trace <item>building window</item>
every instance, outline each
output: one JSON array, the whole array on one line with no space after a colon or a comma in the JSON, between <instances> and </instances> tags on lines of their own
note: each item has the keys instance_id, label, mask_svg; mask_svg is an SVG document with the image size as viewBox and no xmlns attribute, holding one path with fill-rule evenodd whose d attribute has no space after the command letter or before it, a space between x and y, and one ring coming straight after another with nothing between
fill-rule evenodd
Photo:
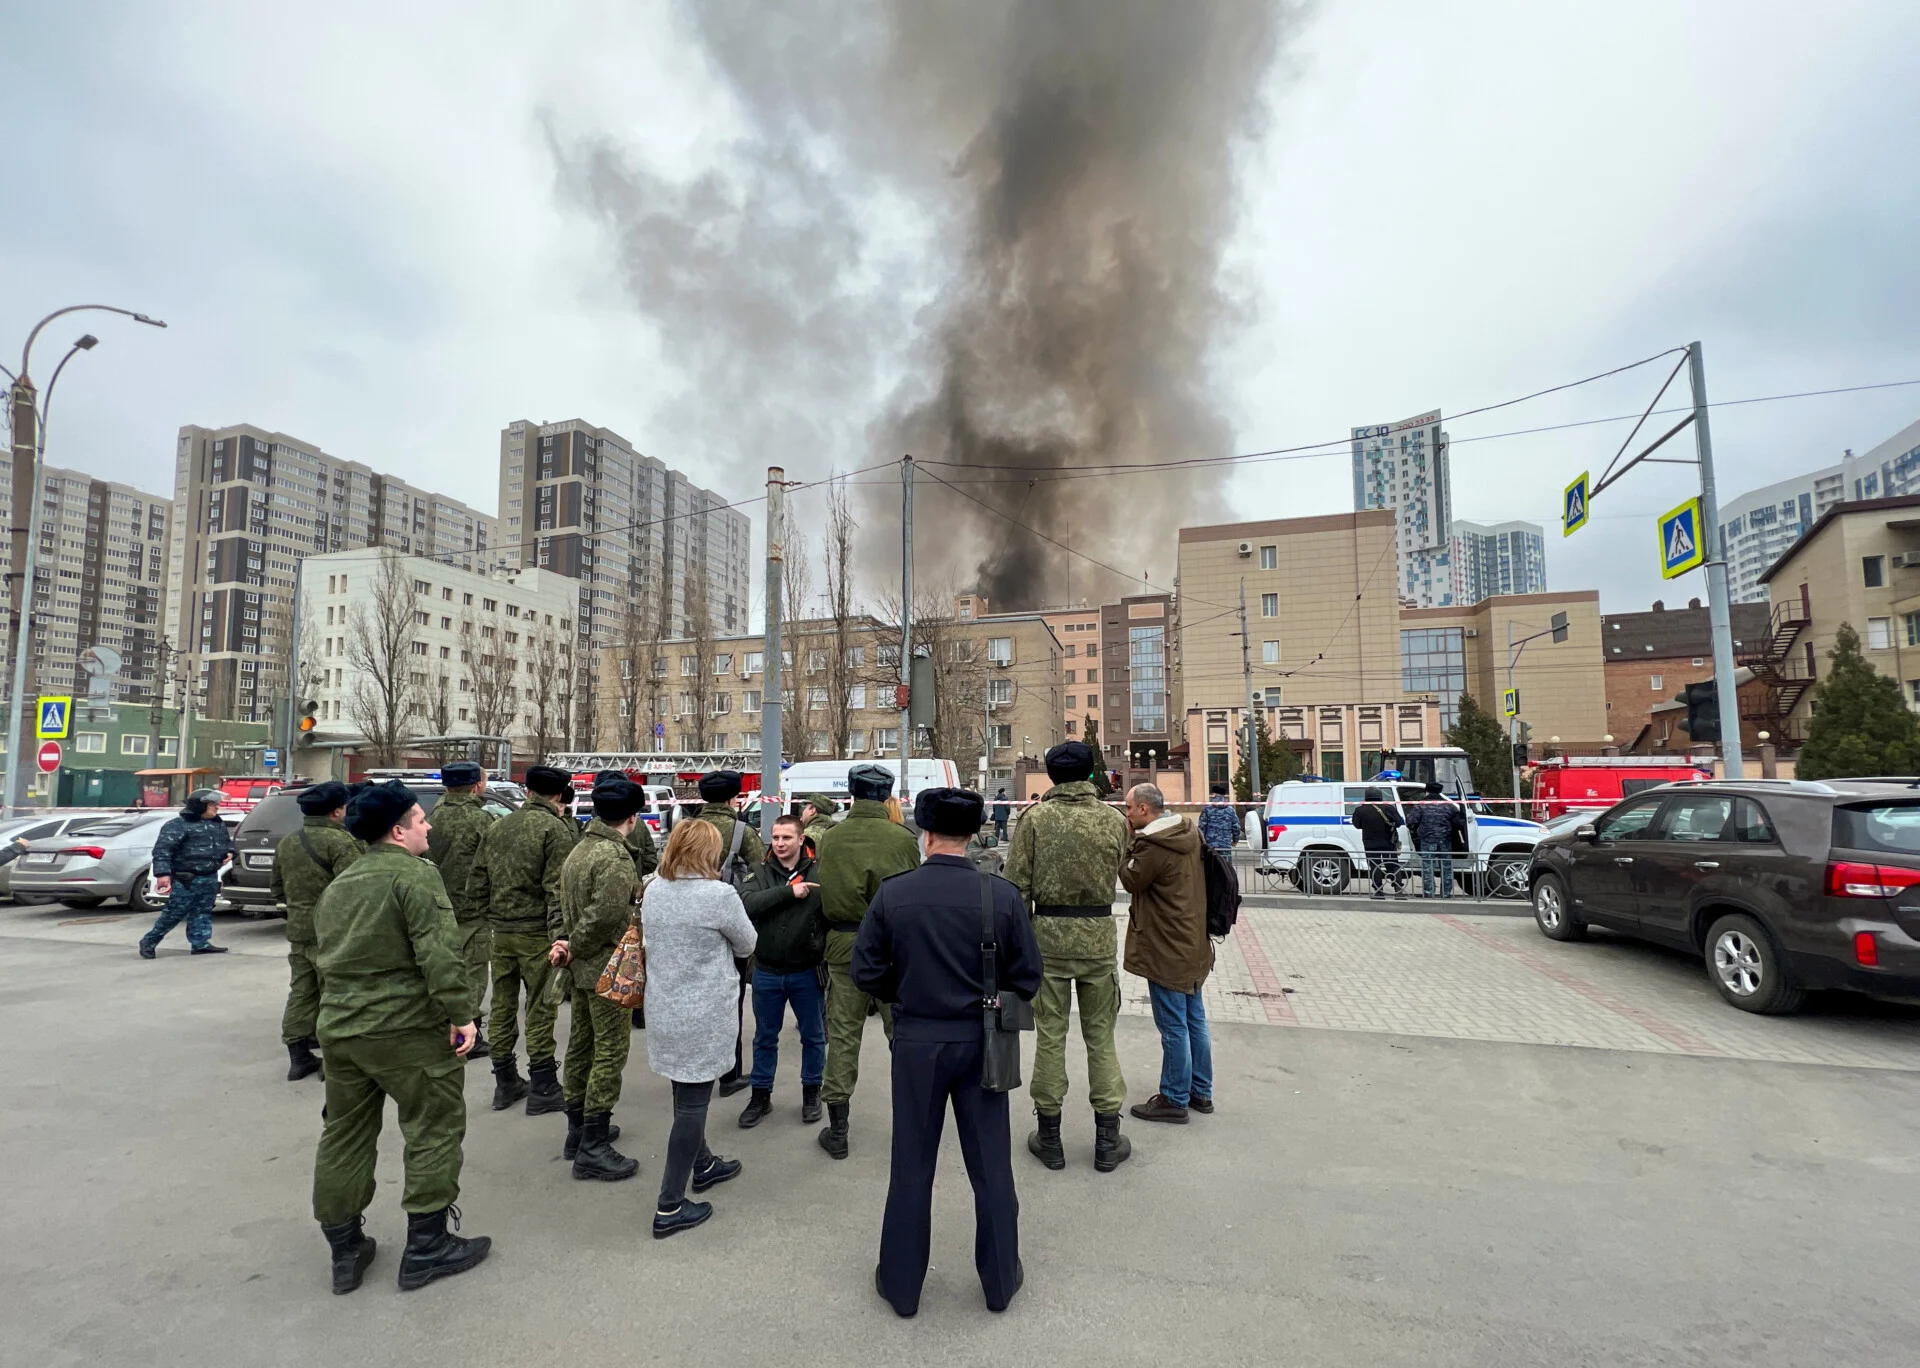
<instances>
[{"instance_id":1,"label":"building window","mask_svg":"<svg viewBox=\"0 0 1920 1368\"><path fill-rule=\"evenodd\" d=\"M992 728L991 746L995 749L1011 748L1011 741L1012 729L1010 724L994 724Z\"/></svg>"},{"instance_id":2,"label":"building window","mask_svg":"<svg viewBox=\"0 0 1920 1368\"><path fill-rule=\"evenodd\" d=\"M149 737L144 734L128 734L121 737L120 753L125 756L146 756L149 751Z\"/></svg>"},{"instance_id":3,"label":"building window","mask_svg":"<svg viewBox=\"0 0 1920 1368\"><path fill-rule=\"evenodd\" d=\"M1450 728L1457 722L1458 700L1466 685L1464 629L1453 628L1411 629L1401 631L1402 688L1404 693L1435 696L1440 703L1442 728Z\"/></svg>"},{"instance_id":4,"label":"building window","mask_svg":"<svg viewBox=\"0 0 1920 1368\"><path fill-rule=\"evenodd\" d=\"M988 638L987 647L987 659L991 662L999 664L1011 664L1013 657L1012 639L1008 637Z\"/></svg>"},{"instance_id":5,"label":"building window","mask_svg":"<svg viewBox=\"0 0 1920 1368\"><path fill-rule=\"evenodd\" d=\"M1013 680L1004 678L993 678L988 681L988 702L997 705L1010 705L1013 701Z\"/></svg>"},{"instance_id":6,"label":"building window","mask_svg":"<svg viewBox=\"0 0 1920 1368\"><path fill-rule=\"evenodd\" d=\"M743 713L756 714L762 711L762 690L745 690L742 696L742 707Z\"/></svg>"},{"instance_id":7,"label":"building window","mask_svg":"<svg viewBox=\"0 0 1920 1368\"><path fill-rule=\"evenodd\" d=\"M1344 757L1341 751L1336 750L1323 752L1321 758L1321 777L1327 781L1339 782L1344 780Z\"/></svg>"},{"instance_id":8,"label":"building window","mask_svg":"<svg viewBox=\"0 0 1920 1368\"><path fill-rule=\"evenodd\" d=\"M1875 588L1884 586L1884 571L1885 559L1883 555L1862 557L1863 583L1865 587Z\"/></svg>"},{"instance_id":9,"label":"building window","mask_svg":"<svg viewBox=\"0 0 1920 1368\"><path fill-rule=\"evenodd\" d=\"M106 737L104 733L77 733L74 738L74 750L80 753L104 753L106 749Z\"/></svg>"},{"instance_id":10,"label":"building window","mask_svg":"<svg viewBox=\"0 0 1920 1368\"><path fill-rule=\"evenodd\" d=\"M692 677L697 674L699 665L698 656L685 655L680 658L680 672L683 677Z\"/></svg>"},{"instance_id":11,"label":"building window","mask_svg":"<svg viewBox=\"0 0 1920 1368\"><path fill-rule=\"evenodd\" d=\"M830 748L830 740L827 732L821 731L813 731L808 733L808 754L823 755L828 753Z\"/></svg>"},{"instance_id":12,"label":"building window","mask_svg":"<svg viewBox=\"0 0 1920 1368\"><path fill-rule=\"evenodd\" d=\"M879 729L874 732L874 748L880 751L897 750L899 745L899 735L897 727Z\"/></svg>"},{"instance_id":13,"label":"building window","mask_svg":"<svg viewBox=\"0 0 1920 1368\"><path fill-rule=\"evenodd\" d=\"M1259 565L1262 570L1272 570L1277 568L1277 545L1262 545L1259 552Z\"/></svg>"},{"instance_id":14,"label":"building window","mask_svg":"<svg viewBox=\"0 0 1920 1368\"><path fill-rule=\"evenodd\" d=\"M761 673L764 667L764 652L747 652L745 656L744 672L750 675Z\"/></svg>"},{"instance_id":15,"label":"building window","mask_svg":"<svg viewBox=\"0 0 1920 1368\"><path fill-rule=\"evenodd\" d=\"M163 757L178 756L178 737L161 738L159 748L159 755Z\"/></svg>"},{"instance_id":16,"label":"building window","mask_svg":"<svg viewBox=\"0 0 1920 1368\"><path fill-rule=\"evenodd\" d=\"M1136 733L1161 733L1166 731L1166 687L1163 627L1158 626L1129 628L1129 652L1131 711L1131 730Z\"/></svg>"},{"instance_id":17,"label":"building window","mask_svg":"<svg viewBox=\"0 0 1920 1368\"><path fill-rule=\"evenodd\" d=\"M863 684L857 684L849 687L848 694L848 708L855 710L865 709L868 705L867 698L867 687Z\"/></svg>"},{"instance_id":18,"label":"building window","mask_svg":"<svg viewBox=\"0 0 1920 1368\"><path fill-rule=\"evenodd\" d=\"M1099 683L1099 671L1096 669L1088 669L1085 673L1085 682L1091 684L1095 684Z\"/></svg>"},{"instance_id":19,"label":"building window","mask_svg":"<svg viewBox=\"0 0 1920 1368\"><path fill-rule=\"evenodd\" d=\"M1892 645L1891 619L1883 617L1870 617L1867 621L1867 645L1869 649L1878 650L1890 649Z\"/></svg>"},{"instance_id":20,"label":"building window","mask_svg":"<svg viewBox=\"0 0 1920 1368\"><path fill-rule=\"evenodd\" d=\"M1067 736L1075 736L1077 733L1077 722L1073 719L1067 719L1064 725L1064 731Z\"/></svg>"},{"instance_id":21,"label":"building window","mask_svg":"<svg viewBox=\"0 0 1920 1368\"><path fill-rule=\"evenodd\" d=\"M713 665L713 672L717 677L731 673L733 657L730 653L715 654Z\"/></svg>"},{"instance_id":22,"label":"building window","mask_svg":"<svg viewBox=\"0 0 1920 1368\"><path fill-rule=\"evenodd\" d=\"M1663 685L1664 676L1660 674L1655 674L1650 677L1650 687L1653 692L1659 692L1663 690L1664 684Z\"/></svg>"},{"instance_id":23,"label":"building window","mask_svg":"<svg viewBox=\"0 0 1920 1368\"><path fill-rule=\"evenodd\" d=\"M1278 616L1278 593L1264 593L1261 597L1261 617L1273 618Z\"/></svg>"},{"instance_id":24,"label":"building window","mask_svg":"<svg viewBox=\"0 0 1920 1368\"><path fill-rule=\"evenodd\" d=\"M1262 642L1262 664L1275 665L1280 664L1280 642L1268 640Z\"/></svg>"},{"instance_id":25,"label":"building window","mask_svg":"<svg viewBox=\"0 0 1920 1368\"><path fill-rule=\"evenodd\" d=\"M1905 628L1906 644L1910 646L1920 645L1920 612L1912 612L1903 615L1903 621Z\"/></svg>"}]
</instances>

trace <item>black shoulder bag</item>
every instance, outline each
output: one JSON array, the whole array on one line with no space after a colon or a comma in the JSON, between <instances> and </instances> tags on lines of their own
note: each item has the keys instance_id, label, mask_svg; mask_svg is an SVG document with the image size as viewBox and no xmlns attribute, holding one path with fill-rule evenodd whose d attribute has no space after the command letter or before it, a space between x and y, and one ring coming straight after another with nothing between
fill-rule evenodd
<instances>
[{"instance_id":1,"label":"black shoulder bag","mask_svg":"<svg viewBox=\"0 0 1920 1368\"><path fill-rule=\"evenodd\" d=\"M1022 1086L1019 1032L1034 1029L1031 1003L1015 994L1001 995L998 986L994 899L991 875L980 871L982 917L981 948L983 997L983 1035L982 1088L992 1092L1010 1092Z\"/></svg>"}]
</instances>

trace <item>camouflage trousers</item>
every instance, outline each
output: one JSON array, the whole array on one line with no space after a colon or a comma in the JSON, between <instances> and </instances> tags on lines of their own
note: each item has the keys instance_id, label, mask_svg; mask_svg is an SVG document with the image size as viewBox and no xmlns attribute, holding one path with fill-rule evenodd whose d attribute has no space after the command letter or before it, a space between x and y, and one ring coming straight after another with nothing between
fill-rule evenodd
<instances>
[{"instance_id":1,"label":"camouflage trousers","mask_svg":"<svg viewBox=\"0 0 1920 1368\"><path fill-rule=\"evenodd\" d=\"M288 956L290 971L290 986L282 1023L283 1043L292 1044L315 1038L320 997L318 974L309 954L310 946L290 942Z\"/></svg>"},{"instance_id":2,"label":"camouflage trousers","mask_svg":"<svg viewBox=\"0 0 1920 1368\"><path fill-rule=\"evenodd\" d=\"M466 1020L479 1021L488 985L493 933L491 927L485 920L456 922L456 947L467 969L469 990Z\"/></svg>"},{"instance_id":3,"label":"camouflage trousers","mask_svg":"<svg viewBox=\"0 0 1920 1368\"><path fill-rule=\"evenodd\" d=\"M568 1103L582 1102L588 1115L610 1112L621 1096L623 1074L631 1043L631 1013L588 989L573 986L570 1029L563 1070L563 1096Z\"/></svg>"},{"instance_id":4,"label":"camouflage trousers","mask_svg":"<svg viewBox=\"0 0 1920 1368\"><path fill-rule=\"evenodd\" d=\"M829 987L826 1008L827 1055L820 1097L828 1104L849 1102L857 1084L864 1028L871 997L857 988L851 979L850 960L854 931L834 929L828 932ZM880 1003L878 1014L889 1042L894 1037L890 1006Z\"/></svg>"},{"instance_id":5,"label":"camouflage trousers","mask_svg":"<svg viewBox=\"0 0 1920 1368\"><path fill-rule=\"evenodd\" d=\"M1036 1042L1030 1090L1036 1112L1048 1116L1059 1116L1067 1095L1066 1048L1072 1000L1077 994L1081 1033L1087 1056L1089 1099L1096 1114L1118 1113L1127 1095L1114 1037L1121 996L1118 968L1112 956L1091 959L1045 956L1042 987L1033 1001Z\"/></svg>"},{"instance_id":6,"label":"camouflage trousers","mask_svg":"<svg viewBox=\"0 0 1920 1368\"><path fill-rule=\"evenodd\" d=\"M467 1115L464 1091L464 1061L454 1053L445 1028L438 1028L335 1039L325 1045L325 1121L315 1157L313 1204L314 1216L323 1225L349 1224L365 1211L374 1196L377 1147L387 1097L395 1100L404 1146L403 1209L412 1214L442 1210L458 1198Z\"/></svg>"},{"instance_id":7,"label":"camouflage trousers","mask_svg":"<svg viewBox=\"0 0 1920 1368\"><path fill-rule=\"evenodd\" d=\"M545 934L530 935L495 930L492 935L492 1004L487 1026L490 1046L495 1061L513 1054L519 1037L519 1011L523 989L525 996L527 1057L530 1064L552 1063L555 1055L556 1027L559 1002L554 981L559 972L546 958L553 941Z\"/></svg>"}]
</instances>

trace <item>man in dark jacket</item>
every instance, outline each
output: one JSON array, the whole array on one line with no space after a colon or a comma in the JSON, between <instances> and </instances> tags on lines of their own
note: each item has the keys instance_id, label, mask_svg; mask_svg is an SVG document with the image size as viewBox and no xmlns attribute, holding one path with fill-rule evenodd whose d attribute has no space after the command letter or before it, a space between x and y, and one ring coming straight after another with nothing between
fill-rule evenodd
<instances>
[{"instance_id":1,"label":"man in dark jacket","mask_svg":"<svg viewBox=\"0 0 1920 1368\"><path fill-rule=\"evenodd\" d=\"M991 811L994 837L996 841L1003 843L1008 839L1008 827L1011 811L1004 785L997 790Z\"/></svg>"},{"instance_id":2,"label":"man in dark jacket","mask_svg":"<svg viewBox=\"0 0 1920 1368\"><path fill-rule=\"evenodd\" d=\"M1467 834L1464 808L1447 800L1439 782L1428 782L1423 800L1412 807L1408 822L1420 859L1423 897L1434 898L1436 877L1440 885L1439 898L1452 898L1454 885L1453 874L1454 851L1465 848Z\"/></svg>"},{"instance_id":3,"label":"man in dark jacket","mask_svg":"<svg viewBox=\"0 0 1920 1368\"><path fill-rule=\"evenodd\" d=\"M1012 883L975 869L964 854L984 815L983 798L965 789L931 788L916 795L915 818L928 854L924 865L883 882L874 895L852 951L851 976L859 990L894 1004L895 1035L892 1056L893 1147L889 1188L875 1280L878 1291L902 1318L916 1315L929 1259L932 1189L946 1110L951 1105L976 1207L976 1267L990 1311L1002 1312L1025 1280L1018 1248L1018 1203L1011 1163L1009 1095L982 1088L983 1003L989 994L1013 993L1030 1002L1041 986L1044 962L1022 899ZM982 983L983 889L992 906L997 983Z\"/></svg>"},{"instance_id":4,"label":"man in dark jacket","mask_svg":"<svg viewBox=\"0 0 1920 1368\"><path fill-rule=\"evenodd\" d=\"M1406 823L1397 806L1387 802L1381 788L1365 789L1365 801L1355 809L1350 819L1351 825L1360 829L1369 867L1373 899L1383 899L1383 880L1391 878L1396 898L1404 898L1404 877L1399 864L1399 831Z\"/></svg>"},{"instance_id":5,"label":"man in dark jacket","mask_svg":"<svg viewBox=\"0 0 1920 1368\"><path fill-rule=\"evenodd\" d=\"M778 1057L778 1043L787 1005L791 1004L802 1046L803 1122L817 1122L821 1116L820 1092L826 1054L823 975L826 929L812 843L806 839L800 818L783 815L774 823L769 851L741 899L759 937L751 979L757 1031L753 1043L752 1098L737 1122L741 1128L752 1128L769 1114Z\"/></svg>"},{"instance_id":6,"label":"man in dark jacket","mask_svg":"<svg viewBox=\"0 0 1920 1368\"><path fill-rule=\"evenodd\" d=\"M303 815L302 828L281 839L276 848L271 884L272 897L285 908L285 926L289 946L290 990L283 1016L283 1038L290 1056L289 1081L297 1081L322 1070L321 1062L314 1055L320 995L318 978L311 956L315 941L313 910L326 886L357 859L365 847L344 830L343 819L349 793L344 783L327 781L299 791L295 800Z\"/></svg>"},{"instance_id":7,"label":"man in dark jacket","mask_svg":"<svg viewBox=\"0 0 1920 1368\"><path fill-rule=\"evenodd\" d=\"M232 844L226 827L217 814L222 794L211 788L190 793L178 816L164 824L155 841L151 867L153 892L169 900L139 944L140 957L154 959L159 941L184 919L192 955L225 953L227 948L212 944L212 910L218 891L218 872L231 857Z\"/></svg>"}]
</instances>

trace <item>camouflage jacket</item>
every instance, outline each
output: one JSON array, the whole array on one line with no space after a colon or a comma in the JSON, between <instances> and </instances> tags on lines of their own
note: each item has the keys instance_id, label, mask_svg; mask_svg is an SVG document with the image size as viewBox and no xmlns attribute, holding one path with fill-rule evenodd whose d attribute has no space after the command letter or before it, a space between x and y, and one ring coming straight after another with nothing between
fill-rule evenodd
<instances>
[{"instance_id":1,"label":"camouflage jacket","mask_svg":"<svg viewBox=\"0 0 1920 1368\"><path fill-rule=\"evenodd\" d=\"M485 808L479 795L449 794L441 799L431 814L429 842L426 858L439 868L458 921L464 923L480 920L486 914L487 902L472 895L469 881L474 858L483 837L496 820Z\"/></svg>"},{"instance_id":2,"label":"camouflage jacket","mask_svg":"<svg viewBox=\"0 0 1920 1368\"><path fill-rule=\"evenodd\" d=\"M569 968L575 987L592 992L613 950L632 920L641 880L624 838L616 829L596 817L564 862L561 878L561 939L567 940L571 957Z\"/></svg>"},{"instance_id":3,"label":"camouflage jacket","mask_svg":"<svg viewBox=\"0 0 1920 1368\"><path fill-rule=\"evenodd\" d=\"M850 963L853 933L858 928L882 880L919 867L919 844L911 832L889 820L884 803L855 799L847 816L816 840L816 877L821 886L823 912L831 932L846 933L829 938L827 956L829 963Z\"/></svg>"},{"instance_id":4,"label":"camouflage jacket","mask_svg":"<svg viewBox=\"0 0 1920 1368\"><path fill-rule=\"evenodd\" d=\"M659 861L658 851L650 828L644 819L637 822L626 838L626 846L635 863L638 874L643 879L657 869Z\"/></svg>"},{"instance_id":5,"label":"camouflage jacket","mask_svg":"<svg viewBox=\"0 0 1920 1368\"><path fill-rule=\"evenodd\" d=\"M155 876L214 874L219 870L233 849L226 824L215 815L190 819L180 814L163 825L153 846L151 872Z\"/></svg>"},{"instance_id":6,"label":"camouflage jacket","mask_svg":"<svg viewBox=\"0 0 1920 1368\"><path fill-rule=\"evenodd\" d=\"M487 919L496 932L556 938L561 922L561 868L579 838L578 828L547 799L533 794L521 808L488 827L473 858L467 891L486 911Z\"/></svg>"},{"instance_id":7,"label":"camouflage jacket","mask_svg":"<svg viewBox=\"0 0 1920 1368\"><path fill-rule=\"evenodd\" d=\"M1046 916L1047 907L1110 907L1115 900L1119 874L1131 841L1126 821L1118 811L1102 803L1091 781L1073 781L1053 786L1040 802L1028 808L1012 831L1004 871L1034 911L1035 935L1046 958L1112 959L1118 944L1112 916Z\"/></svg>"},{"instance_id":8,"label":"camouflage jacket","mask_svg":"<svg viewBox=\"0 0 1920 1368\"><path fill-rule=\"evenodd\" d=\"M720 856L723 866L732 840L734 827L741 820L731 807L725 804L708 803L695 819L713 825L720 833L722 842ZM765 846L753 825L747 825L740 848L744 863L745 881L749 879L765 858ZM729 870L721 868L722 881L733 883Z\"/></svg>"},{"instance_id":9,"label":"camouflage jacket","mask_svg":"<svg viewBox=\"0 0 1920 1368\"><path fill-rule=\"evenodd\" d=\"M469 974L457 948L453 911L438 869L388 841L374 844L325 888L314 910L315 947L311 955L322 983L317 1033L321 1041L466 1024L470 1019Z\"/></svg>"},{"instance_id":10,"label":"camouflage jacket","mask_svg":"<svg viewBox=\"0 0 1920 1368\"><path fill-rule=\"evenodd\" d=\"M365 849L365 845L347 833L342 825L324 814L303 816L302 829L283 838L277 845L271 883L272 898L286 907L286 934L290 944L311 945L314 941L313 912L319 898L331 881L355 862Z\"/></svg>"}]
</instances>

